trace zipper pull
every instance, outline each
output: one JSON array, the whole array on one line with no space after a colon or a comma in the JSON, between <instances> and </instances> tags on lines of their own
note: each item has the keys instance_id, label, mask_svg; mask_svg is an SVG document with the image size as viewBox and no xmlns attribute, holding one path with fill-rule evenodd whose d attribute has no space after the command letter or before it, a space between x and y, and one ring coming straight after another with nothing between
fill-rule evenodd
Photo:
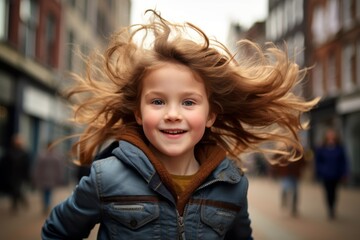
<instances>
[{"instance_id":1,"label":"zipper pull","mask_svg":"<svg viewBox=\"0 0 360 240\"><path fill-rule=\"evenodd\" d=\"M183 219L182 215L181 217L179 213L177 210L178 226L179 240L186 240L185 235L185 229Z\"/></svg>"}]
</instances>

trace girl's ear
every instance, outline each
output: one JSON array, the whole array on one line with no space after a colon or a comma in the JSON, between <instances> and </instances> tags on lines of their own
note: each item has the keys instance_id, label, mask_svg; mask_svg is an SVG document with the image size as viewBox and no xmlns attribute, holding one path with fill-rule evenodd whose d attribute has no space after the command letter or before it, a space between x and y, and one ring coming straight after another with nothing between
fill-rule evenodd
<instances>
[{"instance_id":1,"label":"girl's ear","mask_svg":"<svg viewBox=\"0 0 360 240\"><path fill-rule=\"evenodd\" d=\"M140 125L142 125L142 119L141 114L139 110L136 110L134 114L135 114L135 118L137 123Z\"/></svg>"},{"instance_id":2,"label":"girl's ear","mask_svg":"<svg viewBox=\"0 0 360 240\"><path fill-rule=\"evenodd\" d=\"M213 113L209 113L208 119L206 123L206 127L210 128L214 123L216 119L217 115L218 114Z\"/></svg>"}]
</instances>

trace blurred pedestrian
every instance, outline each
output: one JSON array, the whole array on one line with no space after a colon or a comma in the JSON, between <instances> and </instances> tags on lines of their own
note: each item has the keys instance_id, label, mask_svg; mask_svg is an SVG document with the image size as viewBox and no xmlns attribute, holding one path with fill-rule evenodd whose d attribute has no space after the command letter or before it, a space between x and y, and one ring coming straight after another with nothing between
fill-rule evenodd
<instances>
[{"instance_id":1,"label":"blurred pedestrian","mask_svg":"<svg viewBox=\"0 0 360 240\"><path fill-rule=\"evenodd\" d=\"M47 214L50 208L52 197L53 189L59 186L63 183L64 169L63 165L64 159L61 154L58 153L52 144L52 142L48 142L47 147L38 155L33 170L33 182L36 188L42 192L42 199L43 213Z\"/></svg>"},{"instance_id":2,"label":"blurred pedestrian","mask_svg":"<svg viewBox=\"0 0 360 240\"><path fill-rule=\"evenodd\" d=\"M264 177L268 176L269 170L269 164L265 157L260 153L255 153L254 156L255 171L257 176Z\"/></svg>"},{"instance_id":3,"label":"blurred pedestrian","mask_svg":"<svg viewBox=\"0 0 360 240\"><path fill-rule=\"evenodd\" d=\"M337 134L334 129L328 129L325 134L324 140L322 146L316 149L315 155L316 177L321 180L323 185L329 218L333 220L336 216L336 204L338 196L338 189L340 182L346 179L348 172L348 166L347 159L344 147L340 142Z\"/></svg>"},{"instance_id":4,"label":"blurred pedestrian","mask_svg":"<svg viewBox=\"0 0 360 240\"><path fill-rule=\"evenodd\" d=\"M11 209L14 213L18 210L19 204L23 204L26 208L28 204L24 191L25 183L29 183L30 177L29 173L30 169L30 156L26 149L22 136L17 134L12 137L10 147L6 151L3 158L2 162L1 171L3 175L2 178L5 182L4 185L7 192L11 198Z\"/></svg>"},{"instance_id":5,"label":"blurred pedestrian","mask_svg":"<svg viewBox=\"0 0 360 240\"><path fill-rule=\"evenodd\" d=\"M298 215L298 210L299 188L299 182L306 163L303 157L296 161L292 162L288 162L285 164L277 164L272 167L272 171L274 176L279 178L280 181L281 191L280 197L281 201L281 206L284 208L290 208L291 215L295 217Z\"/></svg>"}]
</instances>

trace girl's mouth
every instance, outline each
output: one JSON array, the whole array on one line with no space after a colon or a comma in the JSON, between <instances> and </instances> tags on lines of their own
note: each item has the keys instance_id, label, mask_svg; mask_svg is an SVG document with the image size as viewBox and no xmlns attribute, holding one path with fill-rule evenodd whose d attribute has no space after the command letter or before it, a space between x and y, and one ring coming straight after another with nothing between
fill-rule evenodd
<instances>
[{"instance_id":1,"label":"girl's mouth","mask_svg":"<svg viewBox=\"0 0 360 240\"><path fill-rule=\"evenodd\" d=\"M173 135L182 134L186 132L185 130L161 130L161 132L164 132L162 133Z\"/></svg>"}]
</instances>

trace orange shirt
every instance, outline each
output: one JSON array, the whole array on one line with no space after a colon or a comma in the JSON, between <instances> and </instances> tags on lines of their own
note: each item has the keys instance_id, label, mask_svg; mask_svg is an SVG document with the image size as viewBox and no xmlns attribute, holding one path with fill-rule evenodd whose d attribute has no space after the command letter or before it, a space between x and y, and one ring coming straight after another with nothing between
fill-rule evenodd
<instances>
[{"instance_id":1,"label":"orange shirt","mask_svg":"<svg viewBox=\"0 0 360 240\"><path fill-rule=\"evenodd\" d=\"M175 188L175 190L178 196L180 196L184 191L188 185L190 185L192 178L193 180L194 175L175 175L171 174L171 177L173 181Z\"/></svg>"}]
</instances>

